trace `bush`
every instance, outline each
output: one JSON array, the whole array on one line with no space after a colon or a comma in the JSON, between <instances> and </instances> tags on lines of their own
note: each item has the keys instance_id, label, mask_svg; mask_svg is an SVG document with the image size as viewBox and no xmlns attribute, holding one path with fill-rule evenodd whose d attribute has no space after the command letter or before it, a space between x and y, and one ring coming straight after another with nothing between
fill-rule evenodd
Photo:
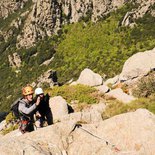
<instances>
[{"instance_id":1,"label":"bush","mask_svg":"<svg viewBox=\"0 0 155 155\"><path fill-rule=\"evenodd\" d=\"M107 106L105 110L102 114L102 118L105 119L109 118L116 115L132 111L134 111L140 108L144 108L149 110L149 111L154 113L155 115L155 97L154 95L147 98L140 98L128 104L125 104L116 100L112 100L107 103Z\"/></svg>"},{"instance_id":2,"label":"bush","mask_svg":"<svg viewBox=\"0 0 155 155\"><path fill-rule=\"evenodd\" d=\"M132 91L134 96L139 97L147 97L154 93L155 93L155 76L154 71L152 74L151 72L148 76L141 78L141 79L138 83L136 87L137 88L132 89L134 90Z\"/></svg>"},{"instance_id":3,"label":"bush","mask_svg":"<svg viewBox=\"0 0 155 155\"><path fill-rule=\"evenodd\" d=\"M71 86L65 85L61 87L55 87L52 89L48 89L47 92L52 96L59 96L59 95L63 97L63 98L67 100L68 103L71 103L71 101L76 100L81 104L83 103L87 104L91 104L98 103L99 101L97 94L96 96L97 92L96 89L93 88L88 86L81 85Z\"/></svg>"},{"instance_id":4,"label":"bush","mask_svg":"<svg viewBox=\"0 0 155 155\"><path fill-rule=\"evenodd\" d=\"M6 121L7 127L6 128L2 130L2 134L4 135L12 131L17 129L18 128L18 124L16 122L16 118L12 113L11 111L6 117L5 119Z\"/></svg>"},{"instance_id":5,"label":"bush","mask_svg":"<svg viewBox=\"0 0 155 155\"><path fill-rule=\"evenodd\" d=\"M11 111L6 117L5 119L7 124L15 120L16 119L14 115L13 115Z\"/></svg>"},{"instance_id":6,"label":"bush","mask_svg":"<svg viewBox=\"0 0 155 155\"><path fill-rule=\"evenodd\" d=\"M4 135L11 132L12 131L16 130L17 128L18 130L18 125L16 123L15 125L11 125L11 126L3 130L2 133Z\"/></svg>"}]
</instances>

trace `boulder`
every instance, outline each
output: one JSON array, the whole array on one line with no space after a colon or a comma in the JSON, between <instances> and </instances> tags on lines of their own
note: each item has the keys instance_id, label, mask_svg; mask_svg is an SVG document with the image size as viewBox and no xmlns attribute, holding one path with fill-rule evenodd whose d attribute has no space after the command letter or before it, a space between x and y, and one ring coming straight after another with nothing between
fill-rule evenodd
<instances>
[{"instance_id":1,"label":"boulder","mask_svg":"<svg viewBox=\"0 0 155 155\"><path fill-rule=\"evenodd\" d=\"M89 69L87 68L83 70L80 75L79 79L77 80L77 84L82 84L90 86L97 86L102 84L103 80L101 76L99 74L95 73Z\"/></svg>"},{"instance_id":2,"label":"boulder","mask_svg":"<svg viewBox=\"0 0 155 155\"><path fill-rule=\"evenodd\" d=\"M155 115L147 110L143 109L139 109L136 111L123 114L115 116L109 119L93 124L82 124L82 128L74 128L75 124L71 121L64 123L57 123L53 125L40 129L36 131L19 136L13 137L9 136L9 134L1 137L0 142L0 146L1 154L4 155L28 154L31 155L47 155L52 154L73 155L77 154L84 155L122 155L126 154L131 155L143 155L141 154L149 155L154 154L155 150ZM116 152L117 147L120 151Z\"/></svg>"},{"instance_id":3,"label":"boulder","mask_svg":"<svg viewBox=\"0 0 155 155\"><path fill-rule=\"evenodd\" d=\"M141 52L137 53L130 57L125 63L123 67L123 69L120 75L119 80L121 81L125 81L140 77L142 77L148 74L151 70L155 69L155 48L149 51L143 52Z\"/></svg>"},{"instance_id":4,"label":"boulder","mask_svg":"<svg viewBox=\"0 0 155 155\"><path fill-rule=\"evenodd\" d=\"M101 85L101 86L94 87L99 91L99 93L103 94L108 92L110 89L109 87L105 85Z\"/></svg>"},{"instance_id":5,"label":"boulder","mask_svg":"<svg viewBox=\"0 0 155 155\"><path fill-rule=\"evenodd\" d=\"M119 75L116 75L115 77L108 79L104 82L104 85L112 84L112 85L116 84L119 80Z\"/></svg>"},{"instance_id":6,"label":"boulder","mask_svg":"<svg viewBox=\"0 0 155 155\"><path fill-rule=\"evenodd\" d=\"M120 88L116 88L118 89L111 90L108 94L107 92L106 96L114 98L124 103L128 103L136 99L134 97L127 94L123 92L124 91Z\"/></svg>"},{"instance_id":7,"label":"boulder","mask_svg":"<svg viewBox=\"0 0 155 155\"><path fill-rule=\"evenodd\" d=\"M7 125L5 120L4 119L1 123L0 121L0 131L2 131L5 127Z\"/></svg>"},{"instance_id":8,"label":"boulder","mask_svg":"<svg viewBox=\"0 0 155 155\"><path fill-rule=\"evenodd\" d=\"M57 97L50 98L49 103L52 113L54 122L55 121L58 120L60 120L63 116L68 114L68 106L66 100L64 99L60 96L55 96Z\"/></svg>"}]
</instances>

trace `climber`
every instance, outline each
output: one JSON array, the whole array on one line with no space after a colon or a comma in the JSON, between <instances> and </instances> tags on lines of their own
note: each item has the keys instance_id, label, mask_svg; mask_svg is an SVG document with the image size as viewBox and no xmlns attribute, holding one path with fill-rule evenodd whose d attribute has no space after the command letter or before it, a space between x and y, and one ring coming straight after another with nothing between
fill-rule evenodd
<instances>
[{"instance_id":1,"label":"climber","mask_svg":"<svg viewBox=\"0 0 155 155\"><path fill-rule=\"evenodd\" d=\"M33 131L34 129L33 122L34 124L33 116L36 112L36 109L37 107L40 103L40 97L37 98L36 102L33 102L33 96L34 92L32 87L31 86L27 86L22 89L23 99L20 100L19 103L18 109L20 114L20 124L19 128L22 133L29 132Z\"/></svg>"},{"instance_id":2,"label":"climber","mask_svg":"<svg viewBox=\"0 0 155 155\"><path fill-rule=\"evenodd\" d=\"M36 96L34 100L35 102L39 96L40 100L40 103L37 108L37 110L41 116L39 119L40 121L40 127L43 127L44 122L47 121L48 126L49 125L53 124L53 118L51 110L49 106L49 96L50 98L49 94L44 95L43 89L41 88L36 88L35 90L35 94Z\"/></svg>"}]
</instances>

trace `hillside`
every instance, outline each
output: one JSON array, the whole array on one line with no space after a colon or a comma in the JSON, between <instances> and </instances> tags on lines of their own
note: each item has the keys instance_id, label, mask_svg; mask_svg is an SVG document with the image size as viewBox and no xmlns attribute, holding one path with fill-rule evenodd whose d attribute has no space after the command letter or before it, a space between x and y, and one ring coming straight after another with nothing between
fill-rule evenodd
<instances>
[{"instance_id":1,"label":"hillside","mask_svg":"<svg viewBox=\"0 0 155 155\"><path fill-rule=\"evenodd\" d=\"M130 1L127 4L125 0L117 2L116 0L104 2L92 0L84 2L79 0L73 2L60 0L56 1L47 1L41 0L37 1L25 0L15 1L13 0L10 2L6 0L0 3L3 4L0 10L0 82L0 111L7 111L13 100L20 96L21 88L28 83L32 84L34 81L36 86L38 82L38 78L50 69L57 71L59 83L64 83L73 78L75 80L83 69L87 67L100 74L101 75L106 75L107 78L112 77L120 73L124 63L129 57L135 53L151 49L155 47L155 32L154 1L136 1L138 2ZM44 82L41 86L48 88L49 84ZM47 60L51 60L48 64L44 64ZM132 11L132 16L130 16Z\"/></svg>"}]
</instances>

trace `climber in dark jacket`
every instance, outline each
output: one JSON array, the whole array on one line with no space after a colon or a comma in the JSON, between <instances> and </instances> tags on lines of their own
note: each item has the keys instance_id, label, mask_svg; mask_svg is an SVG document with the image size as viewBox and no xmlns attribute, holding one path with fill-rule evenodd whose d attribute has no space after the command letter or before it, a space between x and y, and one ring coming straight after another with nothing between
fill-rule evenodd
<instances>
[{"instance_id":1,"label":"climber in dark jacket","mask_svg":"<svg viewBox=\"0 0 155 155\"><path fill-rule=\"evenodd\" d=\"M39 97L40 97L40 103L37 108L38 113L39 111L40 117L40 127L43 127L43 121L44 123L46 119L48 125L54 124L53 123L53 119L51 110L49 106L49 96L48 94L44 95L44 93L42 89L43 88L36 88L35 91L36 99L34 101Z\"/></svg>"},{"instance_id":2,"label":"climber in dark jacket","mask_svg":"<svg viewBox=\"0 0 155 155\"><path fill-rule=\"evenodd\" d=\"M34 92L32 87L31 86L27 86L22 89L23 98L24 99L20 100L18 108L20 115L20 126L19 128L22 133L29 132L33 131L34 129L33 123L34 123L33 117L36 112L37 107L40 103L40 98L39 96L34 104L33 100L33 96Z\"/></svg>"}]
</instances>

